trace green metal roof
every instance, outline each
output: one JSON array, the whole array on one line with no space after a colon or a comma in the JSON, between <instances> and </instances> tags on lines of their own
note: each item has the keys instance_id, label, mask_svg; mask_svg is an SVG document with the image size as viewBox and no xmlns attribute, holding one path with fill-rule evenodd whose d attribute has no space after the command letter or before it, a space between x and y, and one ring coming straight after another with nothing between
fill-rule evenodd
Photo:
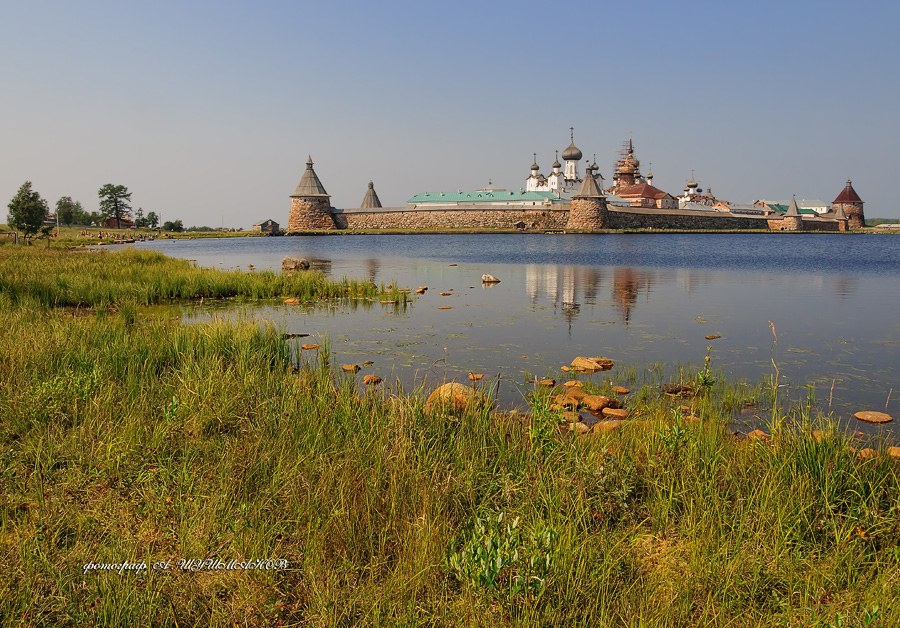
<instances>
[{"instance_id":1,"label":"green metal roof","mask_svg":"<svg viewBox=\"0 0 900 628\"><path fill-rule=\"evenodd\" d=\"M556 193L550 192L495 191L484 191L462 192L455 193L449 192L421 193L409 199L408 203L478 203L501 202L544 201L557 198Z\"/></svg>"},{"instance_id":2,"label":"green metal roof","mask_svg":"<svg viewBox=\"0 0 900 628\"><path fill-rule=\"evenodd\" d=\"M788 209L788 205L784 204L767 203L767 206L773 210L781 214L785 214ZM798 206L798 212L802 215L819 215L812 209L802 208Z\"/></svg>"}]
</instances>

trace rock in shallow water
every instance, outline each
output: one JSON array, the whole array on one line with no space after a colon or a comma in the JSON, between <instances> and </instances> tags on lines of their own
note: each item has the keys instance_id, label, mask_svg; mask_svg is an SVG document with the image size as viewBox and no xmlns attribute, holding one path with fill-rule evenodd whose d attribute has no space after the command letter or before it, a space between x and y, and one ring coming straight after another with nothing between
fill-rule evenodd
<instances>
[{"instance_id":1,"label":"rock in shallow water","mask_svg":"<svg viewBox=\"0 0 900 628\"><path fill-rule=\"evenodd\" d=\"M581 399L581 405L586 408L594 412L600 412L604 409L610 407L610 398L598 395L587 395Z\"/></svg>"},{"instance_id":2,"label":"rock in shallow water","mask_svg":"<svg viewBox=\"0 0 900 628\"><path fill-rule=\"evenodd\" d=\"M299 258L287 256L283 259L282 266L282 271L305 270L309 269L310 265L309 261L303 258Z\"/></svg>"},{"instance_id":3,"label":"rock in shallow water","mask_svg":"<svg viewBox=\"0 0 900 628\"><path fill-rule=\"evenodd\" d=\"M661 389L664 393L668 394L679 395L691 394L693 391L692 387L688 385L675 383L665 383L661 385Z\"/></svg>"},{"instance_id":4,"label":"rock in shallow water","mask_svg":"<svg viewBox=\"0 0 900 628\"><path fill-rule=\"evenodd\" d=\"M486 397L472 388L459 383L446 383L434 390L428 398L425 405L425 410L430 410L437 407L453 412L463 412L472 405L486 402Z\"/></svg>"},{"instance_id":5,"label":"rock in shallow water","mask_svg":"<svg viewBox=\"0 0 900 628\"><path fill-rule=\"evenodd\" d=\"M596 357L588 357L578 356L570 363L570 367L581 373L592 373L611 369L613 365L612 361L607 359Z\"/></svg>"},{"instance_id":6,"label":"rock in shallow water","mask_svg":"<svg viewBox=\"0 0 900 628\"><path fill-rule=\"evenodd\" d=\"M873 424L883 424L891 422L894 419L889 415L885 413L873 411L863 411L855 413L854 417L858 420Z\"/></svg>"}]
</instances>

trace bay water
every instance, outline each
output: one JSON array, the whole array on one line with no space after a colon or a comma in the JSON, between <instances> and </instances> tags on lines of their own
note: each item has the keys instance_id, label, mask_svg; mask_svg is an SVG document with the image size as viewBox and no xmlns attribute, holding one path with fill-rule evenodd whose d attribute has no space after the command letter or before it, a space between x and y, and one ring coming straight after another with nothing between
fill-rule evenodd
<instances>
[{"instance_id":1,"label":"bay water","mask_svg":"<svg viewBox=\"0 0 900 628\"><path fill-rule=\"evenodd\" d=\"M900 419L900 238L891 235L859 234L638 234L591 235L527 234L352 235L171 240L138 243L134 246L196 261L199 265L250 272L280 269L284 256L304 257L332 278L349 277L412 288L425 285L430 289L407 305L349 302L288 306L279 300L261 303L209 302L187 306L186 320L230 317L272 322L288 333L309 335L297 340L299 359L308 359L298 344L327 340L334 364L373 362L358 374L373 373L408 389L451 381L469 383L468 372L481 373L497 387L499 405L524 407L535 377L569 378L559 369L577 356L601 356L615 360L617 370L590 376L598 380L627 377L637 386L652 380L678 378L688 364L697 370L709 353L713 369L728 380L771 381L777 367L781 398L812 406L870 434L874 429L848 419L858 409L887 411ZM502 280L496 285L481 284L484 272ZM751 414L745 421L763 420Z\"/></svg>"}]
</instances>

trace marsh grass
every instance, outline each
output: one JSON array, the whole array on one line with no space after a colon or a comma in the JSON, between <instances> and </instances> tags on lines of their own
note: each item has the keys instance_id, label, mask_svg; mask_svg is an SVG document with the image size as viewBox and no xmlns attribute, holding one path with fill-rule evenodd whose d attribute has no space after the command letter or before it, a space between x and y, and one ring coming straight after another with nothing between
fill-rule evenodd
<instances>
[{"instance_id":1,"label":"marsh grass","mask_svg":"<svg viewBox=\"0 0 900 628\"><path fill-rule=\"evenodd\" d=\"M275 327L220 321L186 326L122 288L86 317L53 306L36 275L0 292L4 351L0 356L0 626L414 626L804 626L900 624L896 598L900 577L900 481L897 464L883 453L859 460L834 424L798 414L779 416L769 444L734 438L721 417L721 378L699 399L701 422L689 422L675 411L678 402L650 390L629 403L635 418L618 431L593 437L561 436L539 393L532 415L498 414L482 407L451 416L424 409L425 389L405 392L388 380L374 390L332 368L327 341L315 352L302 352ZM288 559L290 568L278 571L179 571L177 559ZM123 561L170 562L171 569L130 573L82 570L86 563L119 563ZM137 259L113 257L138 274ZM738 387L728 395L743 401L745 392Z\"/></svg>"},{"instance_id":2,"label":"marsh grass","mask_svg":"<svg viewBox=\"0 0 900 628\"><path fill-rule=\"evenodd\" d=\"M120 229L92 226L68 226L62 225L58 227L53 226L51 238L36 237L31 240L30 246L46 247L62 249L67 249L100 244L111 244L117 242L113 236L117 236L122 239L132 239L138 237L166 238L171 239L194 239L246 237L266 237L263 233L251 231L214 231L164 232L160 230L147 228ZM0 247L14 242L13 238L0 236ZM13 231L8 225L0 223L0 233ZM100 237L100 233L107 234L105 238ZM21 242L25 243L22 237Z\"/></svg>"},{"instance_id":3,"label":"marsh grass","mask_svg":"<svg viewBox=\"0 0 900 628\"><path fill-rule=\"evenodd\" d=\"M0 246L0 292L7 303L16 304L22 300L48 307L88 307L107 308L127 304L139 306L166 302L178 299L221 298L240 296L255 299L296 297L302 300L315 300L341 297L374 297L379 290L370 283L347 279L332 281L315 271L301 271L292 273L224 271L198 267L187 261L168 257L160 253L130 249L112 252L46 250L39 247Z\"/></svg>"}]
</instances>

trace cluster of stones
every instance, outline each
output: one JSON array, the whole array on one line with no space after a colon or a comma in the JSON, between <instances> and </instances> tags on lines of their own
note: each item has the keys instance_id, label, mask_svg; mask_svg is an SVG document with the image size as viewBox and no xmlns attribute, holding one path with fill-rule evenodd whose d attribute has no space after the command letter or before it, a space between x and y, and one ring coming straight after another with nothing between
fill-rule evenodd
<instances>
[{"instance_id":1,"label":"cluster of stones","mask_svg":"<svg viewBox=\"0 0 900 628\"><path fill-rule=\"evenodd\" d=\"M855 413L854 418L862 422L881 425L893 421L892 417L885 413L874 411L863 411ZM859 460L876 459L880 455L878 451L869 447L858 450L848 445L847 450L850 455L855 455ZM772 442L772 437L760 429L756 429L747 434L747 440L767 444ZM884 452L888 457L900 460L900 447L890 445ZM811 430L810 437L818 443L829 437L825 432L818 430Z\"/></svg>"},{"instance_id":2,"label":"cluster of stones","mask_svg":"<svg viewBox=\"0 0 900 628\"><path fill-rule=\"evenodd\" d=\"M555 389L549 409L559 413L560 433L573 433L578 435L601 434L618 430L627 423L646 425L646 421L628 421L630 413L618 398L630 394L630 389L615 385L611 390L615 397L588 394L583 389L583 383L576 380L565 381L559 389L554 379L535 379L535 385ZM459 414L480 407L493 407L487 396L476 388L453 382L437 387L429 396L425 404L426 411L436 411L449 414ZM612 361L604 358L576 357L569 366L560 367L565 372L573 371L583 374L609 370L613 365ZM696 394L692 386L682 383L666 383L659 386L662 392L671 398L691 397ZM857 420L873 424L883 424L891 422L893 418L885 413L870 411L862 411L853 415ZM762 430L756 429L747 434L746 439L752 442L771 443L771 437ZM692 406L680 405L678 409L684 422L699 423L701 419L693 414ZM867 448L858 451L850 447L849 452L861 459L876 458L879 454L875 449ZM363 377L363 385L376 386L382 382L382 378L374 374L368 374ZM343 364L341 370L346 373L355 374L362 370L359 364ZM900 459L900 447L889 447L885 453L891 458ZM811 437L820 443L826 436L822 431L812 431ZM484 374L468 373L469 379L476 383L484 378ZM319 350L320 344L302 344L301 350ZM511 414L523 419L528 418L515 411ZM367 360L362 364L371 366L373 361ZM595 418L586 417L583 411Z\"/></svg>"}]
</instances>

